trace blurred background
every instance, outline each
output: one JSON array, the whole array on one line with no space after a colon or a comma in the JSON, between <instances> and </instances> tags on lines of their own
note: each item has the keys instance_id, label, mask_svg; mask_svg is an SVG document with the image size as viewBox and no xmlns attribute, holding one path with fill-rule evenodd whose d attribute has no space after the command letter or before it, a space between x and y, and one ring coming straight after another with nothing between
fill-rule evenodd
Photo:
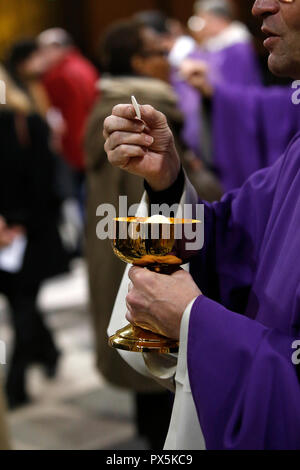
<instances>
[{"instance_id":1,"label":"blurred background","mask_svg":"<svg viewBox=\"0 0 300 470\"><path fill-rule=\"evenodd\" d=\"M97 58L97 49L99 41L99 35L110 23L119 18L126 18L139 11L156 9L161 10L170 16L186 21L191 13L194 1L189 0L184 3L178 0L147 0L123 2L104 3L97 0L41 0L19 0L14 0L10 2L1 1L0 7L1 17L0 21L1 26L0 53L4 54L8 47L17 39L29 36L36 35L44 29L55 26L63 27L73 36L75 41L84 53L90 57Z\"/></svg>"},{"instance_id":2,"label":"blurred background","mask_svg":"<svg viewBox=\"0 0 300 470\"><path fill-rule=\"evenodd\" d=\"M290 81L275 78L268 72L266 52L263 47L259 21L251 16L252 0L223 0L135 0L107 2L99 0L0 0L0 78L6 92L1 94L0 115L0 340L6 343L6 364L1 364L0 401L0 449L162 449L167 432L174 396L158 385L132 371L107 344L106 330L124 267L112 252L109 241L100 241L96 236L96 210L100 203L111 203L118 207L118 195L127 195L129 204L139 202L144 184L138 179L113 168L107 163L102 132L103 122L115 104L128 102L133 93L141 103L151 104L165 113L174 135L183 166L202 198L211 201L219 200L225 191L241 186L251 173L272 163L281 153L299 126L299 111L290 105ZM281 126L274 140L273 125L279 121Z\"/></svg>"}]
</instances>

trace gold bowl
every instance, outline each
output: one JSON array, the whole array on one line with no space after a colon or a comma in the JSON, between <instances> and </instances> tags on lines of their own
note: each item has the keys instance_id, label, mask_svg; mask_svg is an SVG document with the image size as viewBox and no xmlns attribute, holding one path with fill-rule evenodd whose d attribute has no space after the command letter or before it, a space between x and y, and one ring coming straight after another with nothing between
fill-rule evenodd
<instances>
[{"instance_id":1,"label":"gold bowl","mask_svg":"<svg viewBox=\"0 0 300 470\"><path fill-rule=\"evenodd\" d=\"M170 274L179 269L181 265L186 264L197 251L185 249L187 242L193 243L192 237L186 237L186 233L196 233L197 224L202 223L198 220L169 218L163 222L152 222L150 218L134 217L123 217L114 219L113 252L124 262L149 269L164 274ZM178 352L179 344L177 340L167 338L156 333L146 330L144 325L133 325L129 324L108 339L110 346L119 349L138 352L149 352L154 351L162 353L171 353Z\"/></svg>"},{"instance_id":2,"label":"gold bowl","mask_svg":"<svg viewBox=\"0 0 300 470\"><path fill-rule=\"evenodd\" d=\"M149 218L136 217L114 218L114 227L113 250L116 255L124 262L138 266L160 271L164 268L169 269L173 266L179 266L188 262L195 252L191 250L186 250L186 244L187 240L185 234L188 229L195 232L195 225L200 223L200 220L168 218L169 223L148 223Z\"/></svg>"}]
</instances>

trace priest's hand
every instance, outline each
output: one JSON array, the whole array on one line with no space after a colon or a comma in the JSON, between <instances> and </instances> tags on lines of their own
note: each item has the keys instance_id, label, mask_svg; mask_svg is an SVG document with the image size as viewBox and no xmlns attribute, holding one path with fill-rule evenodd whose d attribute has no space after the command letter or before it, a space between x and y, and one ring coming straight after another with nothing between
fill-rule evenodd
<instances>
[{"instance_id":1,"label":"priest's hand","mask_svg":"<svg viewBox=\"0 0 300 470\"><path fill-rule=\"evenodd\" d=\"M128 294L126 298L127 310L126 318L129 322L137 326L144 327L152 331L173 339L179 339L181 322L184 311L190 302L201 294L200 290L189 273L181 269L171 275L166 275L155 273L143 268L137 267L132 267L129 272L129 277L131 281Z\"/></svg>"},{"instance_id":2,"label":"priest's hand","mask_svg":"<svg viewBox=\"0 0 300 470\"><path fill-rule=\"evenodd\" d=\"M109 162L113 165L136 175L143 177L154 191L161 191L170 187L176 180L180 170L180 160L176 150L173 135L168 125L166 117L160 112L156 110L151 106L147 105L140 106L142 120L138 120L133 106L120 104L114 107L111 116L107 117L104 123L104 137L106 140L104 148L108 156Z\"/></svg>"},{"instance_id":3,"label":"priest's hand","mask_svg":"<svg viewBox=\"0 0 300 470\"><path fill-rule=\"evenodd\" d=\"M182 64L180 68L180 73L185 80L192 86L198 90L206 98L210 98L214 95L214 90L208 76L209 70L208 65L203 61L192 59L186 59Z\"/></svg>"}]
</instances>

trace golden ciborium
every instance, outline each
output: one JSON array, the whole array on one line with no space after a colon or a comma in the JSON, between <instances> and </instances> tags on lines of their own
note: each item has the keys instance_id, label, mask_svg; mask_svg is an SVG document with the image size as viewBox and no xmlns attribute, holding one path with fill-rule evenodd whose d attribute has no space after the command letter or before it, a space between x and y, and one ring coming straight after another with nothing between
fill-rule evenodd
<instances>
[{"instance_id":1,"label":"golden ciborium","mask_svg":"<svg viewBox=\"0 0 300 470\"><path fill-rule=\"evenodd\" d=\"M193 234L197 232L196 227L200 220L168 218L161 216L154 216L150 218L136 217L123 217L114 219L113 251L122 261L137 266L143 267L162 274L171 274L179 269L181 265L186 264L196 251L186 249L187 244L186 233ZM109 338L109 345L114 348L137 352L146 352L173 353L178 352L179 342L145 329L145 325L129 324Z\"/></svg>"}]
</instances>

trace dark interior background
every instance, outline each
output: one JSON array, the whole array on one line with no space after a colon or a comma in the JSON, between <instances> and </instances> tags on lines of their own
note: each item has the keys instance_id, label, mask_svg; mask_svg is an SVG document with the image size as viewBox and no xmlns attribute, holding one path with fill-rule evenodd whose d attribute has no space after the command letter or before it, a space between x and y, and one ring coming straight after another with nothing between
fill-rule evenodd
<instances>
[{"instance_id":1,"label":"dark interior background","mask_svg":"<svg viewBox=\"0 0 300 470\"><path fill-rule=\"evenodd\" d=\"M5 57L5 52L17 38L34 36L47 27L60 26L68 30L73 36L77 44L86 55L92 59L96 59L99 37L106 26L116 19L125 18L138 11L146 9L159 9L165 12L170 16L178 19L185 23L193 11L194 0L71 0L0 0L0 60ZM246 23L250 21L253 30L257 31L257 22L251 20L251 7L254 0L228 0L235 4L238 13Z\"/></svg>"}]
</instances>

